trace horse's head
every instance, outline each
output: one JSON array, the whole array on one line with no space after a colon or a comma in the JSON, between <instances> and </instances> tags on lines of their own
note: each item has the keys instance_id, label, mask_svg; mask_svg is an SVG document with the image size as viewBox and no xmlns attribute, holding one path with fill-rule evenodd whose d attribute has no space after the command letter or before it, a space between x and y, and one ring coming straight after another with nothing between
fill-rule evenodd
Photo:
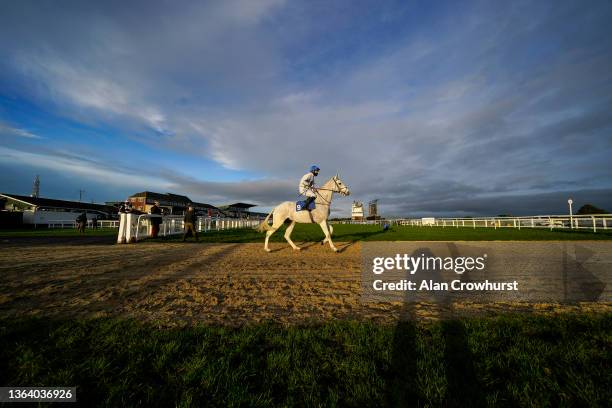
<instances>
[{"instance_id":1,"label":"horse's head","mask_svg":"<svg viewBox=\"0 0 612 408\"><path fill-rule=\"evenodd\" d=\"M340 178L339 174L336 174L332 179L334 182L337 189L336 191L341 194L345 196L346 196L350 195L350 191L348 187L344 184Z\"/></svg>"}]
</instances>

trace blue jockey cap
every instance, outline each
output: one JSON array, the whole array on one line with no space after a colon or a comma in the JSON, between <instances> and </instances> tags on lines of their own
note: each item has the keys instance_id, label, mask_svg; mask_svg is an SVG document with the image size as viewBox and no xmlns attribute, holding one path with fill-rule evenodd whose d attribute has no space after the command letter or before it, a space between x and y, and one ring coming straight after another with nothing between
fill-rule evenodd
<instances>
[{"instance_id":1,"label":"blue jockey cap","mask_svg":"<svg viewBox=\"0 0 612 408\"><path fill-rule=\"evenodd\" d=\"M310 168L310 170L311 172L320 171L320 168L318 166L314 165L313 164Z\"/></svg>"}]
</instances>

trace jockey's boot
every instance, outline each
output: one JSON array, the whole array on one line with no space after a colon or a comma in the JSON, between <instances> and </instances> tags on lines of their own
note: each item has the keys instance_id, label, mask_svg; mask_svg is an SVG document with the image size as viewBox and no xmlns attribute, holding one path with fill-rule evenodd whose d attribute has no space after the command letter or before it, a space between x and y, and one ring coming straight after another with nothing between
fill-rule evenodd
<instances>
[{"instance_id":1,"label":"jockey's boot","mask_svg":"<svg viewBox=\"0 0 612 408\"><path fill-rule=\"evenodd\" d=\"M312 223L314 223L314 219L312 215L310 208L309 210L310 205L315 199L315 197L307 197L307 198L305 201L305 207L307 210Z\"/></svg>"},{"instance_id":2,"label":"jockey's boot","mask_svg":"<svg viewBox=\"0 0 612 408\"><path fill-rule=\"evenodd\" d=\"M314 219L312 215L311 210L308 210L309 216L311 220L312 223L314 223Z\"/></svg>"}]
</instances>

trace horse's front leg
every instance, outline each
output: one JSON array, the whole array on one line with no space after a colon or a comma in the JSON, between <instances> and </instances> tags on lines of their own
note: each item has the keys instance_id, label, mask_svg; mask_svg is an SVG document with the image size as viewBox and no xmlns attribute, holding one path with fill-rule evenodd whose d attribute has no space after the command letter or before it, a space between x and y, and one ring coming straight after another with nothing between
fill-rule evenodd
<instances>
[{"instance_id":1,"label":"horse's front leg","mask_svg":"<svg viewBox=\"0 0 612 408\"><path fill-rule=\"evenodd\" d=\"M325 239L324 242L329 242L331 249L335 251L333 252L338 252L338 250L334 245L331 239L331 235L327 224L327 220L323 220L323 221L319 223L325 235Z\"/></svg>"},{"instance_id":2,"label":"horse's front leg","mask_svg":"<svg viewBox=\"0 0 612 408\"><path fill-rule=\"evenodd\" d=\"M333 234L333 226L326 221L327 223L328 228L330 233L330 238ZM327 238L323 238L325 239L322 242L321 240L321 245L323 245L327 242Z\"/></svg>"}]
</instances>

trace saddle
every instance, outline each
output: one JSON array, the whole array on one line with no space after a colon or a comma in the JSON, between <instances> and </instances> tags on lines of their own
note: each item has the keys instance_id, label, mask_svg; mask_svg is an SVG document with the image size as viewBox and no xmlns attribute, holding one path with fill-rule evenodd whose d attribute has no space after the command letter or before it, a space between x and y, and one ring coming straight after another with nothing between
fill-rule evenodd
<instances>
[{"instance_id":1,"label":"saddle","mask_svg":"<svg viewBox=\"0 0 612 408\"><path fill-rule=\"evenodd\" d=\"M313 200L308 207L307 209L306 206L306 200L296 201L296 211L311 210L312 210L316 208L315 203Z\"/></svg>"}]
</instances>

